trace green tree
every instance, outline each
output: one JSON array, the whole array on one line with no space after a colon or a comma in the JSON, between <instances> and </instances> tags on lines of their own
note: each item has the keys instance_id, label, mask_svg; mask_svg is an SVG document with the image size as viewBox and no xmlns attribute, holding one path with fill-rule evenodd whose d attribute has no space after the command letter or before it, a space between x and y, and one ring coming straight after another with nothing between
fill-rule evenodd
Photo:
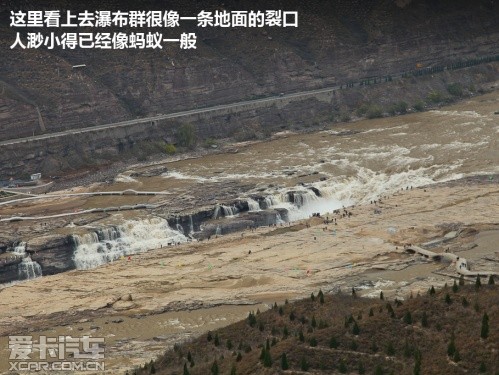
<instances>
[{"instance_id":1,"label":"green tree","mask_svg":"<svg viewBox=\"0 0 499 375\"><path fill-rule=\"evenodd\" d=\"M426 311L423 311L422 318L421 322L423 327L427 327L429 326L428 322L428 319Z\"/></svg>"},{"instance_id":2,"label":"green tree","mask_svg":"<svg viewBox=\"0 0 499 375\"><path fill-rule=\"evenodd\" d=\"M214 375L219 375L219 369L217 361L215 360L212 365L211 368L211 374Z\"/></svg>"},{"instance_id":3,"label":"green tree","mask_svg":"<svg viewBox=\"0 0 499 375\"><path fill-rule=\"evenodd\" d=\"M329 345L329 347L334 349L338 348L339 344L336 338L336 337L333 336L330 340Z\"/></svg>"},{"instance_id":4,"label":"green tree","mask_svg":"<svg viewBox=\"0 0 499 375\"><path fill-rule=\"evenodd\" d=\"M311 294L311 300L314 301L315 301L315 297L313 291Z\"/></svg>"},{"instance_id":5,"label":"green tree","mask_svg":"<svg viewBox=\"0 0 499 375\"><path fill-rule=\"evenodd\" d=\"M196 140L196 137L195 130L192 124L184 124L178 129L177 134L177 138L178 142L182 147L193 148L195 144Z\"/></svg>"},{"instance_id":6,"label":"green tree","mask_svg":"<svg viewBox=\"0 0 499 375\"><path fill-rule=\"evenodd\" d=\"M359 335L360 333L360 329L357 323L358 322L354 322L353 329L352 328L352 333L355 335Z\"/></svg>"},{"instance_id":7,"label":"green tree","mask_svg":"<svg viewBox=\"0 0 499 375\"><path fill-rule=\"evenodd\" d=\"M358 371L359 375L364 375L365 373L365 368L362 362L359 362Z\"/></svg>"},{"instance_id":8,"label":"green tree","mask_svg":"<svg viewBox=\"0 0 499 375\"><path fill-rule=\"evenodd\" d=\"M430 290L429 294L431 295L435 295L436 292L434 286L432 285L430 289Z\"/></svg>"},{"instance_id":9,"label":"green tree","mask_svg":"<svg viewBox=\"0 0 499 375\"><path fill-rule=\"evenodd\" d=\"M481 283L480 276L477 276L475 284L475 286L477 289L481 287Z\"/></svg>"},{"instance_id":10,"label":"green tree","mask_svg":"<svg viewBox=\"0 0 499 375\"><path fill-rule=\"evenodd\" d=\"M289 334L289 332L287 326L285 325L283 329L283 334L284 338L287 338Z\"/></svg>"},{"instance_id":11,"label":"green tree","mask_svg":"<svg viewBox=\"0 0 499 375\"><path fill-rule=\"evenodd\" d=\"M263 363L264 367L271 367L273 362L271 356L270 350L265 350L265 353Z\"/></svg>"},{"instance_id":12,"label":"green tree","mask_svg":"<svg viewBox=\"0 0 499 375\"><path fill-rule=\"evenodd\" d=\"M375 369L375 370L374 374L377 375L382 375L384 374L383 367L382 369L381 365L378 364Z\"/></svg>"},{"instance_id":13,"label":"green tree","mask_svg":"<svg viewBox=\"0 0 499 375\"><path fill-rule=\"evenodd\" d=\"M462 275L460 275L459 281L459 285L462 286L466 285L465 284L464 276Z\"/></svg>"},{"instance_id":14,"label":"green tree","mask_svg":"<svg viewBox=\"0 0 499 375\"><path fill-rule=\"evenodd\" d=\"M322 294L320 294L319 298L320 304L324 304L324 295Z\"/></svg>"},{"instance_id":15,"label":"green tree","mask_svg":"<svg viewBox=\"0 0 499 375\"><path fill-rule=\"evenodd\" d=\"M489 333L489 318L486 312L484 312L482 320L481 333L481 338L485 339L488 337Z\"/></svg>"},{"instance_id":16,"label":"green tree","mask_svg":"<svg viewBox=\"0 0 499 375\"><path fill-rule=\"evenodd\" d=\"M413 375L421 375L421 352L418 350L416 350L414 354L415 360Z\"/></svg>"},{"instance_id":17,"label":"green tree","mask_svg":"<svg viewBox=\"0 0 499 375\"><path fill-rule=\"evenodd\" d=\"M230 350L233 348L233 345L230 339L227 339L226 344L227 349Z\"/></svg>"},{"instance_id":18,"label":"green tree","mask_svg":"<svg viewBox=\"0 0 499 375\"><path fill-rule=\"evenodd\" d=\"M380 299L383 300L384 300L384 296L382 290L380 293Z\"/></svg>"},{"instance_id":19,"label":"green tree","mask_svg":"<svg viewBox=\"0 0 499 375\"><path fill-rule=\"evenodd\" d=\"M412 324L412 317L410 311L407 311L404 316L403 321L404 319L404 323L408 324Z\"/></svg>"},{"instance_id":20,"label":"green tree","mask_svg":"<svg viewBox=\"0 0 499 375\"><path fill-rule=\"evenodd\" d=\"M299 340L302 342L304 342L304 335L302 330L300 330L299 333Z\"/></svg>"},{"instance_id":21,"label":"green tree","mask_svg":"<svg viewBox=\"0 0 499 375\"><path fill-rule=\"evenodd\" d=\"M316 320L314 315L313 315L311 323L311 326L314 328L316 328L317 324Z\"/></svg>"},{"instance_id":22,"label":"green tree","mask_svg":"<svg viewBox=\"0 0 499 375\"><path fill-rule=\"evenodd\" d=\"M395 349L392 342L390 341L389 341L386 348L386 354L390 356L393 356L395 353Z\"/></svg>"},{"instance_id":23,"label":"green tree","mask_svg":"<svg viewBox=\"0 0 499 375\"><path fill-rule=\"evenodd\" d=\"M456 350L453 357L454 362L458 362L461 361L461 358L458 350L456 348Z\"/></svg>"},{"instance_id":24,"label":"green tree","mask_svg":"<svg viewBox=\"0 0 499 375\"><path fill-rule=\"evenodd\" d=\"M338 368L340 373L344 374L348 371L345 363L343 359L341 359L339 364L339 368Z\"/></svg>"},{"instance_id":25,"label":"green tree","mask_svg":"<svg viewBox=\"0 0 499 375\"><path fill-rule=\"evenodd\" d=\"M453 285L452 289L455 294L458 290L458 286L456 282L456 281L455 279Z\"/></svg>"},{"instance_id":26,"label":"green tree","mask_svg":"<svg viewBox=\"0 0 499 375\"><path fill-rule=\"evenodd\" d=\"M289 365L287 360L286 353L283 353L281 356L281 368L282 370L286 370L289 369Z\"/></svg>"},{"instance_id":27,"label":"green tree","mask_svg":"<svg viewBox=\"0 0 499 375\"><path fill-rule=\"evenodd\" d=\"M488 285L493 285L495 284L494 277L493 275L490 275L488 281Z\"/></svg>"},{"instance_id":28,"label":"green tree","mask_svg":"<svg viewBox=\"0 0 499 375\"><path fill-rule=\"evenodd\" d=\"M454 338L454 334L452 334L451 339L451 340L448 345L447 352L448 356L451 357L453 356L456 351L456 348Z\"/></svg>"},{"instance_id":29,"label":"green tree","mask_svg":"<svg viewBox=\"0 0 499 375\"><path fill-rule=\"evenodd\" d=\"M237 375L237 373L235 364L232 364L230 375Z\"/></svg>"},{"instance_id":30,"label":"green tree","mask_svg":"<svg viewBox=\"0 0 499 375\"><path fill-rule=\"evenodd\" d=\"M301 358L300 367L302 371L307 371L309 369L309 365L305 357L303 357Z\"/></svg>"},{"instance_id":31,"label":"green tree","mask_svg":"<svg viewBox=\"0 0 499 375\"><path fill-rule=\"evenodd\" d=\"M450 295L447 293L446 292L445 299L445 301L449 306L452 302Z\"/></svg>"},{"instance_id":32,"label":"green tree","mask_svg":"<svg viewBox=\"0 0 499 375\"><path fill-rule=\"evenodd\" d=\"M184 363L183 371L183 375L190 375L189 371L188 370L187 363Z\"/></svg>"},{"instance_id":33,"label":"green tree","mask_svg":"<svg viewBox=\"0 0 499 375\"><path fill-rule=\"evenodd\" d=\"M316 338L314 337L313 336L310 340L310 342L309 342L311 347L316 347L318 343L317 342Z\"/></svg>"},{"instance_id":34,"label":"green tree","mask_svg":"<svg viewBox=\"0 0 499 375\"><path fill-rule=\"evenodd\" d=\"M217 346L221 345L220 344L220 340L217 332L215 335L214 341L214 345Z\"/></svg>"},{"instance_id":35,"label":"green tree","mask_svg":"<svg viewBox=\"0 0 499 375\"><path fill-rule=\"evenodd\" d=\"M481 373L485 373L487 370L485 363L483 361L480 363L479 372Z\"/></svg>"},{"instance_id":36,"label":"green tree","mask_svg":"<svg viewBox=\"0 0 499 375\"><path fill-rule=\"evenodd\" d=\"M374 312L372 306L369 311L369 315L370 317L374 316Z\"/></svg>"}]
</instances>

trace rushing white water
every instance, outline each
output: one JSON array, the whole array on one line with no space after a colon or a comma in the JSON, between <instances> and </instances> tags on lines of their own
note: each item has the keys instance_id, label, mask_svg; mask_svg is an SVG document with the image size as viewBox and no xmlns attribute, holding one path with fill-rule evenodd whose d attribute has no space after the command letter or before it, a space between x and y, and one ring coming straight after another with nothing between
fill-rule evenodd
<instances>
[{"instance_id":1,"label":"rushing white water","mask_svg":"<svg viewBox=\"0 0 499 375\"><path fill-rule=\"evenodd\" d=\"M19 263L18 268L18 276L19 280L30 280L42 276L42 270L40 265L36 261L32 261L31 257L27 256Z\"/></svg>"},{"instance_id":2,"label":"rushing white water","mask_svg":"<svg viewBox=\"0 0 499 375\"><path fill-rule=\"evenodd\" d=\"M25 255L26 257L26 246L27 246L26 242L20 242L14 247L13 254L15 255L24 257Z\"/></svg>"},{"instance_id":3,"label":"rushing white water","mask_svg":"<svg viewBox=\"0 0 499 375\"><path fill-rule=\"evenodd\" d=\"M28 280L36 278L42 276L42 270L40 265L36 262L32 260L30 256L28 256L26 251L27 243L25 242L20 242L14 247L13 254L23 258L22 260L18 265L18 280Z\"/></svg>"},{"instance_id":4,"label":"rushing white water","mask_svg":"<svg viewBox=\"0 0 499 375\"><path fill-rule=\"evenodd\" d=\"M231 206L221 205L222 210L225 217L231 217L237 215L239 212L238 208L234 205Z\"/></svg>"},{"instance_id":5,"label":"rushing white water","mask_svg":"<svg viewBox=\"0 0 499 375\"><path fill-rule=\"evenodd\" d=\"M81 236L77 235L72 236L75 243L74 262L77 269L89 269L119 259L120 257L147 251L153 249L178 243L186 242L187 238L179 230L175 230L170 227L165 219L159 218L133 221L126 221L123 225L99 229Z\"/></svg>"},{"instance_id":6,"label":"rushing white water","mask_svg":"<svg viewBox=\"0 0 499 375\"><path fill-rule=\"evenodd\" d=\"M261 210L260 205L257 201L249 197L245 199L247 200L248 206L248 211L252 212L259 211Z\"/></svg>"}]
</instances>

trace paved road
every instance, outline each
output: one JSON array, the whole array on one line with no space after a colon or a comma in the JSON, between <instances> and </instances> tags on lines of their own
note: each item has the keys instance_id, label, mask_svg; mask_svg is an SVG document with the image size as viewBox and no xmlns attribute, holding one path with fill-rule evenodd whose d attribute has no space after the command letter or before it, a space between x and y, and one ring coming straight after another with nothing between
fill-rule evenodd
<instances>
[{"instance_id":1,"label":"paved road","mask_svg":"<svg viewBox=\"0 0 499 375\"><path fill-rule=\"evenodd\" d=\"M74 135L101 130L128 126L146 123L153 121L168 119L204 113L256 104L270 102L316 95L317 94L331 92L340 88L340 85L331 87L307 91L252 100L248 100L234 103L184 111L174 113L143 118L108 124L99 125L52 133L2 141L0 142L0 146L20 144L20 143L59 137L69 135Z\"/></svg>"}]
</instances>

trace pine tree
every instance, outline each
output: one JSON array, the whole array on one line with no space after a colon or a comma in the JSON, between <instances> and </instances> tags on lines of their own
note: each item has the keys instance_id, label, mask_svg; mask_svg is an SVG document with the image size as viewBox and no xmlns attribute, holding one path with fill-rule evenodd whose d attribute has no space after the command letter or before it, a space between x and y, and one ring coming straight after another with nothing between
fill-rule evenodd
<instances>
[{"instance_id":1,"label":"pine tree","mask_svg":"<svg viewBox=\"0 0 499 375\"><path fill-rule=\"evenodd\" d=\"M360 333L360 329L357 323L358 322L354 322L353 329L352 328L352 333L355 335L359 335Z\"/></svg>"},{"instance_id":2,"label":"pine tree","mask_svg":"<svg viewBox=\"0 0 499 375\"><path fill-rule=\"evenodd\" d=\"M484 362L481 362L479 369L480 374L481 373L485 373L487 370L486 366Z\"/></svg>"},{"instance_id":3,"label":"pine tree","mask_svg":"<svg viewBox=\"0 0 499 375\"><path fill-rule=\"evenodd\" d=\"M299 333L299 340L302 342L304 342L304 335L302 330L300 330Z\"/></svg>"},{"instance_id":4,"label":"pine tree","mask_svg":"<svg viewBox=\"0 0 499 375\"><path fill-rule=\"evenodd\" d=\"M421 352L418 350L416 350L414 354L415 360L414 370L413 375L421 375Z\"/></svg>"},{"instance_id":5,"label":"pine tree","mask_svg":"<svg viewBox=\"0 0 499 375\"><path fill-rule=\"evenodd\" d=\"M263 362L264 367L271 367L272 365L272 360L270 350L265 350L265 354Z\"/></svg>"},{"instance_id":6,"label":"pine tree","mask_svg":"<svg viewBox=\"0 0 499 375\"><path fill-rule=\"evenodd\" d=\"M236 358L236 361L239 362L242 360L242 356L241 352L238 352L238 354Z\"/></svg>"},{"instance_id":7,"label":"pine tree","mask_svg":"<svg viewBox=\"0 0 499 375\"><path fill-rule=\"evenodd\" d=\"M352 286L352 296L355 297L356 297L356 292L354 288Z\"/></svg>"},{"instance_id":8,"label":"pine tree","mask_svg":"<svg viewBox=\"0 0 499 375\"><path fill-rule=\"evenodd\" d=\"M211 374L214 375L219 375L219 369L217 361L215 360L212 365L211 370Z\"/></svg>"},{"instance_id":9,"label":"pine tree","mask_svg":"<svg viewBox=\"0 0 499 375\"><path fill-rule=\"evenodd\" d=\"M485 311L482 319L481 334L481 338L485 339L488 337L489 333L489 318L486 312Z\"/></svg>"},{"instance_id":10,"label":"pine tree","mask_svg":"<svg viewBox=\"0 0 499 375\"><path fill-rule=\"evenodd\" d=\"M311 300L314 301L315 301L315 297L313 291L311 294Z\"/></svg>"},{"instance_id":11,"label":"pine tree","mask_svg":"<svg viewBox=\"0 0 499 375\"><path fill-rule=\"evenodd\" d=\"M393 356L395 353L395 349L392 342L390 341L387 346L386 349L386 354L390 356Z\"/></svg>"},{"instance_id":12,"label":"pine tree","mask_svg":"<svg viewBox=\"0 0 499 375\"><path fill-rule=\"evenodd\" d=\"M316 328L317 324L316 320L314 315L313 315L311 323L311 326L314 328Z\"/></svg>"},{"instance_id":13,"label":"pine tree","mask_svg":"<svg viewBox=\"0 0 499 375\"><path fill-rule=\"evenodd\" d=\"M309 365L305 357L302 357L300 365L302 371L307 371L309 369Z\"/></svg>"},{"instance_id":14,"label":"pine tree","mask_svg":"<svg viewBox=\"0 0 499 375\"><path fill-rule=\"evenodd\" d=\"M434 295L436 292L434 286L432 285L429 292L430 295Z\"/></svg>"},{"instance_id":15,"label":"pine tree","mask_svg":"<svg viewBox=\"0 0 499 375\"><path fill-rule=\"evenodd\" d=\"M280 316L283 316L283 308L281 307L279 307L278 311Z\"/></svg>"},{"instance_id":16,"label":"pine tree","mask_svg":"<svg viewBox=\"0 0 499 375\"><path fill-rule=\"evenodd\" d=\"M452 334L451 339L451 340L448 345L447 352L448 356L451 357L455 354L456 350L456 348L454 340L454 334Z\"/></svg>"},{"instance_id":17,"label":"pine tree","mask_svg":"<svg viewBox=\"0 0 499 375\"><path fill-rule=\"evenodd\" d=\"M408 324L412 324L412 317L410 311L407 311L404 316L404 323Z\"/></svg>"},{"instance_id":18,"label":"pine tree","mask_svg":"<svg viewBox=\"0 0 499 375\"><path fill-rule=\"evenodd\" d=\"M423 311L421 322L423 327L428 327L429 323L428 325L428 320L426 311Z\"/></svg>"},{"instance_id":19,"label":"pine tree","mask_svg":"<svg viewBox=\"0 0 499 375\"><path fill-rule=\"evenodd\" d=\"M462 300L462 306L466 308L467 307L469 306L469 303L465 297L463 295Z\"/></svg>"},{"instance_id":20,"label":"pine tree","mask_svg":"<svg viewBox=\"0 0 499 375\"><path fill-rule=\"evenodd\" d=\"M208 331L207 337L207 341L211 341L212 339L212 335L211 331Z\"/></svg>"},{"instance_id":21,"label":"pine tree","mask_svg":"<svg viewBox=\"0 0 499 375\"><path fill-rule=\"evenodd\" d=\"M374 316L374 312L372 306L369 311L369 316L371 316L369 317Z\"/></svg>"},{"instance_id":22,"label":"pine tree","mask_svg":"<svg viewBox=\"0 0 499 375\"><path fill-rule=\"evenodd\" d=\"M360 362L359 365L358 370L358 374L360 375L364 375L365 373L365 368L362 362Z\"/></svg>"},{"instance_id":23,"label":"pine tree","mask_svg":"<svg viewBox=\"0 0 499 375\"><path fill-rule=\"evenodd\" d=\"M236 368L235 364L233 364L231 368L231 370L230 375L237 375Z\"/></svg>"},{"instance_id":24,"label":"pine tree","mask_svg":"<svg viewBox=\"0 0 499 375\"><path fill-rule=\"evenodd\" d=\"M480 276L477 276L475 284L475 286L477 289L481 287L481 283Z\"/></svg>"},{"instance_id":25,"label":"pine tree","mask_svg":"<svg viewBox=\"0 0 499 375\"><path fill-rule=\"evenodd\" d=\"M458 349L457 351L457 348L454 354L454 357L453 358L454 362L459 362L461 359Z\"/></svg>"},{"instance_id":26,"label":"pine tree","mask_svg":"<svg viewBox=\"0 0 499 375\"><path fill-rule=\"evenodd\" d=\"M322 294L321 293L319 297L320 303L320 304L324 304L324 295Z\"/></svg>"},{"instance_id":27,"label":"pine tree","mask_svg":"<svg viewBox=\"0 0 499 375\"><path fill-rule=\"evenodd\" d=\"M284 338L287 338L289 334L289 332L287 326L285 325L283 329L283 334Z\"/></svg>"},{"instance_id":28,"label":"pine tree","mask_svg":"<svg viewBox=\"0 0 499 375\"><path fill-rule=\"evenodd\" d=\"M343 374L348 372L346 371L348 371L345 363L343 360L344 359L341 359L339 365L339 372Z\"/></svg>"},{"instance_id":29,"label":"pine tree","mask_svg":"<svg viewBox=\"0 0 499 375\"><path fill-rule=\"evenodd\" d=\"M187 358L188 361L191 362L192 362L193 359L190 351L188 351Z\"/></svg>"},{"instance_id":30,"label":"pine tree","mask_svg":"<svg viewBox=\"0 0 499 375\"><path fill-rule=\"evenodd\" d=\"M453 285L452 289L455 294L458 290L458 286L456 282L456 281L455 279Z\"/></svg>"},{"instance_id":31,"label":"pine tree","mask_svg":"<svg viewBox=\"0 0 499 375\"><path fill-rule=\"evenodd\" d=\"M383 375L384 373L382 368L381 365L377 365L375 369L375 370L374 374L377 375Z\"/></svg>"},{"instance_id":32,"label":"pine tree","mask_svg":"<svg viewBox=\"0 0 499 375\"><path fill-rule=\"evenodd\" d=\"M446 292L445 298L445 302L449 305L453 302L452 301L449 294L447 293Z\"/></svg>"},{"instance_id":33,"label":"pine tree","mask_svg":"<svg viewBox=\"0 0 499 375\"><path fill-rule=\"evenodd\" d=\"M380 299L383 300L384 300L384 296L382 290L380 293Z\"/></svg>"},{"instance_id":34,"label":"pine tree","mask_svg":"<svg viewBox=\"0 0 499 375\"><path fill-rule=\"evenodd\" d=\"M412 351L409 345L407 338L406 337L404 348L404 356L406 357L410 357L412 353Z\"/></svg>"},{"instance_id":35,"label":"pine tree","mask_svg":"<svg viewBox=\"0 0 499 375\"><path fill-rule=\"evenodd\" d=\"M286 370L289 369L289 365L287 360L286 353L283 353L281 356L281 368L282 370Z\"/></svg>"},{"instance_id":36,"label":"pine tree","mask_svg":"<svg viewBox=\"0 0 499 375\"><path fill-rule=\"evenodd\" d=\"M313 337L311 338L309 343L311 347L316 347L317 345L317 341L315 337Z\"/></svg>"},{"instance_id":37,"label":"pine tree","mask_svg":"<svg viewBox=\"0 0 499 375\"><path fill-rule=\"evenodd\" d=\"M329 346L329 347L334 349L338 348L339 344L336 338L334 336L330 339Z\"/></svg>"},{"instance_id":38,"label":"pine tree","mask_svg":"<svg viewBox=\"0 0 499 375\"><path fill-rule=\"evenodd\" d=\"M226 342L226 346L228 350L231 350L233 347L233 345L230 339L229 338Z\"/></svg>"},{"instance_id":39,"label":"pine tree","mask_svg":"<svg viewBox=\"0 0 499 375\"><path fill-rule=\"evenodd\" d=\"M493 285L495 284L494 277L493 275L490 275L488 281L488 285Z\"/></svg>"},{"instance_id":40,"label":"pine tree","mask_svg":"<svg viewBox=\"0 0 499 375\"><path fill-rule=\"evenodd\" d=\"M183 375L190 375L189 371L188 370L187 363L184 363L183 371Z\"/></svg>"},{"instance_id":41,"label":"pine tree","mask_svg":"<svg viewBox=\"0 0 499 375\"><path fill-rule=\"evenodd\" d=\"M221 345L220 344L220 340L217 332L215 335L214 341L214 345L217 346Z\"/></svg>"}]
</instances>

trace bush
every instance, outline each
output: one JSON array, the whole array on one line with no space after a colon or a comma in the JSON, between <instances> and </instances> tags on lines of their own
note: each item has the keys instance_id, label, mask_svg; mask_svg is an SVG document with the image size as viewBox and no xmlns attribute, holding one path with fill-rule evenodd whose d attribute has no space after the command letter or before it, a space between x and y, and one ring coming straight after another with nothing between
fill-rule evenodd
<instances>
[{"instance_id":1,"label":"bush","mask_svg":"<svg viewBox=\"0 0 499 375\"><path fill-rule=\"evenodd\" d=\"M196 140L195 130L192 124L184 124L178 129L177 134L177 139L179 144L183 147L192 148L195 146Z\"/></svg>"},{"instance_id":2,"label":"bush","mask_svg":"<svg viewBox=\"0 0 499 375\"><path fill-rule=\"evenodd\" d=\"M452 83L454 84L450 84L447 86L447 90L451 95L460 97L463 93L463 88L461 84L459 83Z\"/></svg>"},{"instance_id":3,"label":"bush","mask_svg":"<svg viewBox=\"0 0 499 375\"><path fill-rule=\"evenodd\" d=\"M434 90L435 91L431 91L427 96L427 101L430 103L434 103L434 104L442 102L443 98L443 94L438 91Z\"/></svg>"},{"instance_id":4,"label":"bush","mask_svg":"<svg viewBox=\"0 0 499 375\"><path fill-rule=\"evenodd\" d=\"M379 118L383 117L383 111L381 107L377 105L370 105L365 116L369 119Z\"/></svg>"},{"instance_id":5,"label":"bush","mask_svg":"<svg viewBox=\"0 0 499 375\"><path fill-rule=\"evenodd\" d=\"M176 147L172 144L166 144L164 147L164 152L169 155L172 155L176 153Z\"/></svg>"},{"instance_id":6,"label":"bush","mask_svg":"<svg viewBox=\"0 0 499 375\"><path fill-rule=\"evenodd\" d=\"M424 103L420 100L418 101L413 105L413 109L418 112L420 112L424 110Z\"/></svg>"}]
</instances>

